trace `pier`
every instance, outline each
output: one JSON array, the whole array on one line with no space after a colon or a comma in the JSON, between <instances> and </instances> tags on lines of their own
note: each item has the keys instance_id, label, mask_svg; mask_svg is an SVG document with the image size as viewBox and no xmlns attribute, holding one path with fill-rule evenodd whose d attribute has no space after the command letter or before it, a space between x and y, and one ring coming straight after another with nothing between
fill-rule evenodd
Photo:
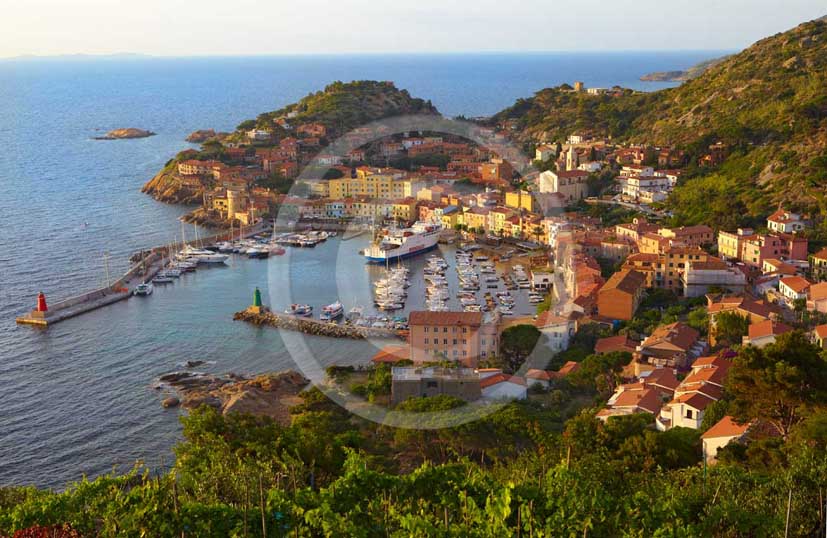
<instances>
[{"instance_id":1,"label":"pier","mask_svg":"<svg viewBox=\"0 0 827 538\"><path fill-rule=\"evenodd\" d=\"M16 318L17 324L31 325L45 327L80 315L129 298L137 285L153 278L165 264L168 259L160 252L151 252L136 263L119 279L112 285L87 292L80 295L63 300L46 308L45 304L26 314Z\"/></svg>"},{"instance_id":2,"label":"pier","mask_svg":"<svg viewBox=\"0 0 827 538\"><path fill-rule=\"evenodd\" d=\"M282 329L300 332L307 334L335 338L360 339L379 338L399 338L403 340L406 336L406 332L392 329L383 329L345 325L286 314L272 312L261 307L253 306L234 315L234 320L248 322L259 326L264 325Z\"/></svg>"},{"instance_id":3,"label":"pier","mask_svg":"<svg viewBox=\"0 0 827 538\"><path fill-rule=\"evenodd\" d=\"M46 307L45 301L34 310L16 318L17 324L46 327L127 299L133 295L136 286L152 279L168 262L172 253L167 245L138 253L129 258L134 262L126 273L111 285L93 290L58 302ZM199 240L188 241L184 244L197 247L201 244L210 244L217 241L233 239L227 232ZM244 238L261 233L263 227L261 223L244 232Z\"/></svg>"}]
</instances>

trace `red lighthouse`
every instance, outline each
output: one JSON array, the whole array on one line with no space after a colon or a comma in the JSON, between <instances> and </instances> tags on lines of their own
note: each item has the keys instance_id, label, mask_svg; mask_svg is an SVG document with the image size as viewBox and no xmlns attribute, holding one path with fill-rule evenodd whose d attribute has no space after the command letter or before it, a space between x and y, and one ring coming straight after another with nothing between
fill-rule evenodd
<instances>
[{"instance_id":1,"label":"red lighthouse","mask_svg":"<svg viewBox=\"0 0 827 538\"><path fill-rule=\"evenodd\" d=\"M45 295L42 291L38 294L37 303L37 311L40 312L44 312L48 311Z\"/></svg>"}]
</instances>

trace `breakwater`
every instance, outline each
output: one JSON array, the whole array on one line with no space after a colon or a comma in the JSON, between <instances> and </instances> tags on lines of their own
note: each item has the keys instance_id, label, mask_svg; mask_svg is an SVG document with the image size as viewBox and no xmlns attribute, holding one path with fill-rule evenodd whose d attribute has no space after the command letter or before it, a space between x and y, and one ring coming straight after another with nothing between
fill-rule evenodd
<instances>
[{"instance_id":1,"label":"breakwater","mask_svg":"<svg viewBox=\"0 0 827 538\"><path fill-rule=\"evenodd\" d=\"M260 326L264 325L276 328L300 332L316 336L353 339L359 340L373 338L402 338L406 336L405 332L395 330L353 326L321 321L297 316L266 311L257 312L253 309L248 309L234 314L234 320L255 324Z\"/></svg>"}]
</instances>

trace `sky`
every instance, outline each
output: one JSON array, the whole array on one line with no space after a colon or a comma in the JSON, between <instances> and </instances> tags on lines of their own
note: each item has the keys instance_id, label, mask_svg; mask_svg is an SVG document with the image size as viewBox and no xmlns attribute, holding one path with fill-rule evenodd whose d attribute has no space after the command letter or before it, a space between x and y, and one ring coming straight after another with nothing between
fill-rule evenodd
<instances>
[{"instance_id":1,"label":"sky","mask_svg":"<svg viewBox=\"0 0 827 538\"><path fill-rule=\"evenodd\" d=\"M135 53L166 56L416 52L622 50L738 50L766 36L794 27L801 22L827 15L827 7L822 0L527 0L512 1L489 0L201 0L0 0L0 56Z\"/></svg>"}]
</instances>

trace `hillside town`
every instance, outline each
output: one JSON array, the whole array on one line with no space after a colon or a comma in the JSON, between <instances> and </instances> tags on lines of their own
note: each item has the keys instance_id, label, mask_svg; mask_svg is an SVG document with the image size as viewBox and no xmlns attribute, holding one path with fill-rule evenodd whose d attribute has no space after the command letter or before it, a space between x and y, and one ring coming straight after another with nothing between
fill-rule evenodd
<instances>
[{"instance_id":1,"label":"hillside town","mask_svg":"<svg viewBox=\"0 0 827 538\"><path fill-rule=\"evenodd\" d=\"M535 145L533 170L522 170L495 153L458 138L425 133L391 136L349 152L344 158L324 153L325 125L307 124L292 128L286 119L279 124L292 134L275 141L269 131L251 130L243 144L231 144L222 151L225 161L184 159L176 167L181 180L204 189L203 211L248 227L277 213L307 228L327 223L410 225L418 220L440 224L449 239L489 246L509 245L532 257L531 289L551 292L552 300L532 318L508 319L482 312L411 312L407 344L383 349L373 359L374 364L408 364L394 367L391 401L399 404L410 397L448 395L462 399L527 399L534 393L547 393L580 370L582 359L564 360L581 333L597 333L585 355L625 354L598 419L648 412L661 432L677 427L701 429L706 411L722 398L724 382L738 347L765 347L787 332L800 331L822 349L827 349L827 251L810 248L806 232L813 224L808 216L779 206L760 228L716 229L706 225L670 227L663 204L689 164L686 153L667 147L618 145L589 133L572 133L565 142ZM525 325L536 328L546 364L526 364L519 370L496 364L505 331ZM747 442L750 430L767 429L755 422L740 424L723 415L702 433L706 461L715 462L717 450L734 440ZM715 142L696 165L717 166L727 157L727 146ZM292 182L315 155L320 177ZM489 130L493 138L507 139L511 127L507 122ZM292 186L288 193L264 186L275 178ZM586 91L580 83L571 91Z\"/></svg>"}]
</instances>

